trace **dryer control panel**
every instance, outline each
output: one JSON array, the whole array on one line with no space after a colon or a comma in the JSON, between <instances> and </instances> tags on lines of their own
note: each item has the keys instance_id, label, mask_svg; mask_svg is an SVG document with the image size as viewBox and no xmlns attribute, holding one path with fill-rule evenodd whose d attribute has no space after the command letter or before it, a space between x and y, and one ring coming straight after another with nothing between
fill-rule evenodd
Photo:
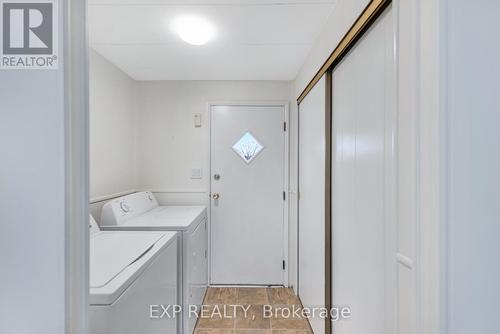
<instances>
[{"instance_id":1,"label":"dryer control panel","mask_svg":"<svg viewBox=\"0 0 500 334\"><path fill-rule=\"evenodd\" d=\"M119 225L128 220L143 214L159 206L157 201L152 192L148 191L135 193L114 199L106 203L103 207L101 217L101 224L104 226L114 226Z\"/></svg>"}]
</instances>

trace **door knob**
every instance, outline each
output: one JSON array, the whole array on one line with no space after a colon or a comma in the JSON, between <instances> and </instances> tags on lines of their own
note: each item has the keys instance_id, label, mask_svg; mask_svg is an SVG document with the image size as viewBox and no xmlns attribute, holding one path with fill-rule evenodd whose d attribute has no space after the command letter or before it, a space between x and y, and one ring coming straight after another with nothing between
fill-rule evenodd
<instances>
[{"instance_id":1,"label":"door knob","mask_svg":"<svg viewBox=\"0 0 500 334\"><path fill-rule=\"evenodd\" d=\"M212 195L213 199L217 200L218 198L219 200L220 194L219 193L215 193Z\"/></svg>"}]
</instances>

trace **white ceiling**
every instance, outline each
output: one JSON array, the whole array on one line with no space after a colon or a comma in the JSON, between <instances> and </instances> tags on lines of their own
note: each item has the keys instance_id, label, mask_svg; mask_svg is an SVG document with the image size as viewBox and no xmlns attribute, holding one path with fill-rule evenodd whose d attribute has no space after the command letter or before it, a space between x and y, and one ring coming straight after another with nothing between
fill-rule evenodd
<instances>
[{"instance_id":1,"label":"white ceiling","mask_svg":"<svg viewBox=\"0 0 500 334\"><path fill-rule=\"evenodd\" d=\"M90 45L99 53L136 80L293 80L333 9L335 0L156 0L89 0ZM215 25L217 33L215 39L204 46L192 46L182 41L170 27L172 20L181 15L198 15L210 21Z\"/></svg>"}]
</instances>

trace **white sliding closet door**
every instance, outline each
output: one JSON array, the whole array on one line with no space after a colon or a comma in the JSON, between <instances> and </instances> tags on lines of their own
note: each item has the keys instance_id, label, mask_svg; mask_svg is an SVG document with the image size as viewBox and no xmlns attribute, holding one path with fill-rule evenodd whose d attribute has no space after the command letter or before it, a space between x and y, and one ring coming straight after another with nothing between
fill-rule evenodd
<instances>
[{"instance_id":1,"label":"white sliding closet door","mask_svg":"<svg viewBox=\"0 0 500 334\"><path fill-rule=\"evenodd\" d=\"M392 334L394 330L391 325L394 314L392 302L395 285L395 264L393 224L394 194L393 190L395 176L393 143L396 118L394 114L393 55L393 37L392 12L390 7L332 72L332 129L333 133L332 158L332 305L351 307L352 319L333 323L333 334Z\"/></svg>"},{"instance_id":2,"label":"white sliding closet door","mask_svg":"<svg viewBox=\"0 0 500 334\"><path fill-rule=\"evenodd\" d=\"M299 189L300 193L299 208L299 267L298 293L305 307L323 307L325 300L325 273L324 269L325 263L325 136L325 77L323 77L314 87L300 104L299 109ZM324 320L317 318L311 318L310 322L315 334L324 334Z\"/></svg>"}]
</instances>

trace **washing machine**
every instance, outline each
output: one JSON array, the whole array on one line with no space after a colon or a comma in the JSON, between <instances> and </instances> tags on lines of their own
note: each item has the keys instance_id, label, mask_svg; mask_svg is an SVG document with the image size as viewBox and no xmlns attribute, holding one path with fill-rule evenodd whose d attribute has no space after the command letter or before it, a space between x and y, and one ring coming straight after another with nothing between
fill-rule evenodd
<instances>
[{"instance_id":1,"label":"washing machine","mask_svg":"<svg viewBox=\"0 0 500 334\"><path fill-rule=\"evenodd\" d=\"M192 334L197 320L189 311L199 307L202 303L208 283L208 252L207 214L205 206L160 206L152 192L144 191L117 198L108 202L103 206L100 225L102 230L113 231L179 231L179 259L182 270L179 279L181 283L179 297L182 302L183 317L182 326L182 334Z\"/></svg>"},{"instance_id":2,"label":"washing machine","mask_svg":"<svg viewBox=\"0 0 500 334\"><path fill-rule=\"evenodd\" d=\"M166 314L161 311L169 305L179 305L178 294L178 249L177 232L123 232L101 231L91 216L90 221L90 306L89 310L90 334L174 334L179 332L180 316L173 311Z\"/></svg>"}]
</instances>

